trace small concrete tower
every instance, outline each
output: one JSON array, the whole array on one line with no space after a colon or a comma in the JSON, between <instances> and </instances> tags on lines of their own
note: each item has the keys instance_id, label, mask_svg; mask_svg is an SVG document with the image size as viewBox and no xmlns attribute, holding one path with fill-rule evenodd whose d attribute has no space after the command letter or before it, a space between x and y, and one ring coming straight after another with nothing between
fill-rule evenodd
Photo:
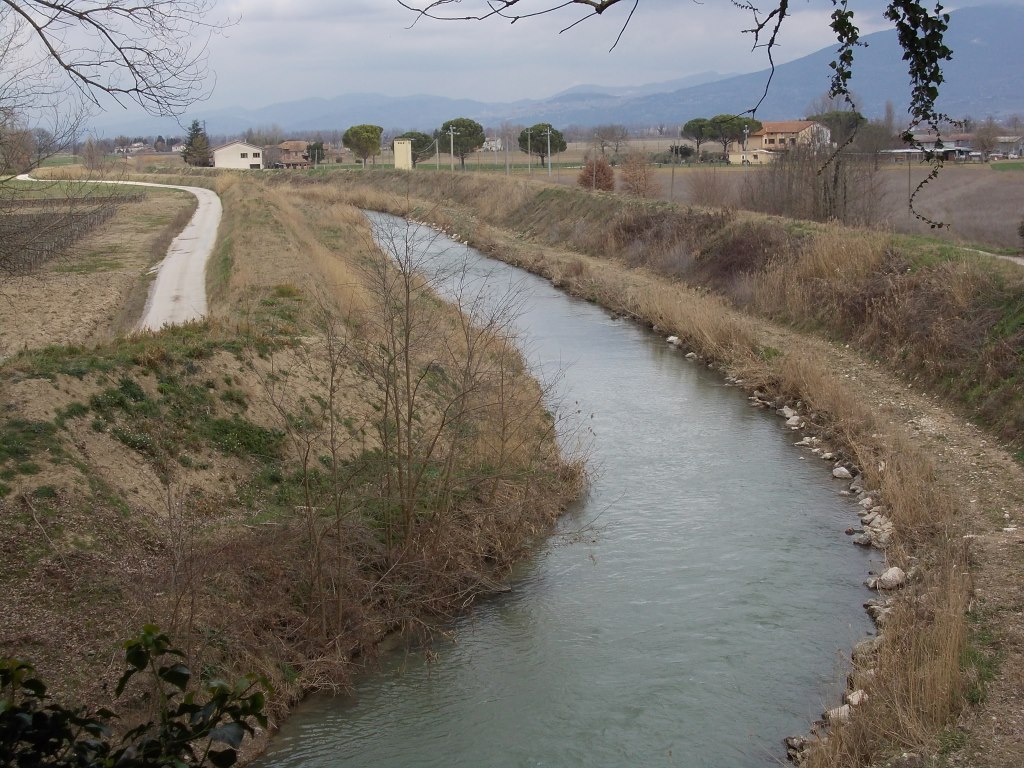
<instances>
[{"instance_id":1,"label":"small concrete tower","mask_svg":"<svg viewBox=\"0 0 1024 768\"><path fill-rule=\"evenodd\" d=\"M399 138L394 140L394 168L402 170L413 170L412 153L412 140Z\"/></svg>"}]
</instances>

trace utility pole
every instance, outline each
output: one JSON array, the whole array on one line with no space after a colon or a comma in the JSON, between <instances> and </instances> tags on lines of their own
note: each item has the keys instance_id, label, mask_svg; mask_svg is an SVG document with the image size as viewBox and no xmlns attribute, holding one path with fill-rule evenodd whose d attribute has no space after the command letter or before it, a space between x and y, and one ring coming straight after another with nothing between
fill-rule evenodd
<instances>
[{"instance_id":1,"label":"utility pole","mask_svg":"<svg viewBox=\"0 0 1024 768\"><path fill-rule=\"evenodd\" d=\"M528 147L527 151L528 155L528 175L532 175L532 147L531 140L532 128L527 128L526 131L528 139Z\"/></svg>"},{"instance_id":2,"label":"utility pole","mask_svg":"<svg viewBox=\"0 0 1024 768\"><path fill-rule=\"evenodd\" d=\"M549 125L542 134L547 137L547 167L548 175L550 178L552 172L551 161L551 128Z\"/></svg>"},{"instance_id":3,"label":"utility pole","mask_svg":"<svg viewBox=\"0 0 1024 768\"><path fill-rule=\"evenodd\" d=\"M450 169L452 174L454 174L454 135L457 135L453 125L450 125L447 132L450 138Z\"/></svg>"}]
</instances>

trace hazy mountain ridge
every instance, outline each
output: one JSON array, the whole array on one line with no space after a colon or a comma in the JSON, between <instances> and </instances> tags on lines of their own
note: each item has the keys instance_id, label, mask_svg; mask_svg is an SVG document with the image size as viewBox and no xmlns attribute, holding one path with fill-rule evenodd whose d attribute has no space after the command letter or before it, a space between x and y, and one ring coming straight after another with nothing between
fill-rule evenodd
<instances>
[{"instance_id":1,"label":"hazy mountain ridge","mask_svg":"<svg viewBox=\"0 0 1024 768\"><path fill-rule=\"evenodd\" d=\"M576 94L596 94L625 97L637 97L660 93L670 92L707 83L718 81L735 76L735 73L724 74L708 71L666 81L662 81L636 86L605 86L594 84L584 84L571 87L551 96L549 100L559 99Z\"/></svg>"},{"instance_id":2,"label":"hazy mountain ridge","mask_svg":"<svg viewBox=\"0 0 1024 768\"><path fill-rule=\"evenodd\" d=\"M943 68L946 79L941 88L940 109L954 117L1024 114L1024 91L1018 74L1024 70L1024 47L1019 44L1020 31L1024 26L1024 8L1004 6L966 8L952 14L947 41L955 56ZM753 108L765 92L768 70L676 91L669 95L674 109L665 109L666 96L633 99L624 104L619 114L635 114L641 123L676 122L670 115L683 114L682 120L721 113L739 113ZM905 110L910 94L907 71L894 29L865 36L866 47L856 48L851 88L857 98L857 109L872 118L884 114L886 102L891 101L899 114ZM828 90L834 49L826 48L795 61L777 67L767 93L756 114L762 120L790 119L805 116L811 103Z\"/></svg>"},{"instance_id":3,"label":"hazy mountain ridge","mask_svg":"<svg viewBox=\"0 0 1024 768\"><path fill-rule=\"evenodd\" d=\"M237 135L249 128L276 124L294 135L321 129L344 129L355 123L372 123L391 128L430 130L452 117L467 116L484 124L552 122L556 126L620 123L630 125L678 125L691 118L749 111L764 97L755 114L761 121L805 117L810 105L828 90L834 46L777 67L766 96L769 70L708 81L715 73L700 73L683 78L638 86L578 85L546 99L499 103L431 95L399 97L372 93L347 94L331 98L314 97L252 109L236 106L195 115L205 120L210 134ZM953 11L947 39L955 58L944 66L945 79L939 107L954 118L1024 114L1024 89L1019 78L1024 69L1024 48L1018 40L1024 25L1024 7L986 6ZM908 76L894 29L865 36L867 46L856 49L852 86L860 112L872 117L881 116L890 101L900 116L909 100ZM115 114L95 123L101 133L141 135L181 133L175 124L154 119L118 122Z\"/></svg>"}]
</instances>

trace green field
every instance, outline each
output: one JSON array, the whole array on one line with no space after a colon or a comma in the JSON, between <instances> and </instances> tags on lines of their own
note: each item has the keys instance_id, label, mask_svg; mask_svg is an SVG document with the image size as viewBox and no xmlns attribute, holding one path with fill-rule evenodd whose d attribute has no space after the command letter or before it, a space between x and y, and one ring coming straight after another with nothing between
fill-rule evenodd
<instances>
[{"instance_id":1,"label":"green field","mask_svg":"<svg viewBox=\"0 0 1024 768\"><path fill-rule=\"evenodd\" d=\"M73 154L58 154L45 159L41 164L41 167L57 167L80 164L82 161L81 156Z\"/></svg>"}]
</instances>

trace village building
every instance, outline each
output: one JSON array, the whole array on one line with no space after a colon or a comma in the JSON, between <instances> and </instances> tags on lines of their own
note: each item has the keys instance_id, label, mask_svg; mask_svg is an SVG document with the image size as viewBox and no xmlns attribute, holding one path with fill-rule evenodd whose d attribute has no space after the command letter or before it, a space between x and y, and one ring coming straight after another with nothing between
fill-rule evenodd
<instances>
[{"instance_id":1,"label":"village building","mask_svg":"<svg viewBox=\"0 0 1024 768\"><path fill-rule=\"evenodd\" d=\"M304 169L314 166L309 154L310 141L304 140L286 140L269 149L268 156L273 158L271 165L276 168L295 169ZM323 155L318 164L341 163L345 161L345 148L336 148L325 142Z\"/></svg>"},{"instance_id":2,"label":"village building","mask_svg":"<svg viewBox=\"0 0 1024 768\"><path fill-rule=\"evenodd\" d=\"M997 136L995 141L996 145L996 153L1006 158L1017 159L1024 155L1024 136L1018 135L1008 135L1004 136Z\"/></svg>"},{"instance_id":3,"label":"village building","mask_svg":"<svg viewBox=\"0 0 1024 768\"><path fill-rule=\"evenodd\" d=\"M308 142L304 140L287 140L276 145L277 155L274 165L281 168L309 168L311 164L308 152Z\"/></svg>"},{"instance_id":4,"label":"village building","mask_svg":"<svg viewBox=\"0 0 1024 768\"><path fill-rule=\"evenodd\" d=\"M242 169L264 169L263 151L261 147L242 141L233 141L215 148L212 151L213 163L215 168Z\"/></svg>"},{"instance_id":5,"label":"village building","mask_svg":"<svg viewBox=\"0 0 1024 768\"><path fill-rule=\"evenodd\" d=\"M764 122L760 130L751 134L748 139L747 150L761 149L769 151L787 151L794 148L804 146L814 149L828 148L831 144L831 132L826 126L818 122L803 120L792 120L794 121Z\"/></svg>"},{"instance_id":6,"label":"village building","mask_svg":"<svg viewBox=\"0 0 1024 768\"><path fill-rule=\"evenodd\" d=\"M735 142L730 144L729 159L730 163L750 165L761 165L770 163L786 152L799 147L805 147L816 150L831 147L831 132L828 127L818 122L805 120L792 120L790 121L764 122L760 130L750 133L745 142Z\"/></svg>"}]
</instances>

